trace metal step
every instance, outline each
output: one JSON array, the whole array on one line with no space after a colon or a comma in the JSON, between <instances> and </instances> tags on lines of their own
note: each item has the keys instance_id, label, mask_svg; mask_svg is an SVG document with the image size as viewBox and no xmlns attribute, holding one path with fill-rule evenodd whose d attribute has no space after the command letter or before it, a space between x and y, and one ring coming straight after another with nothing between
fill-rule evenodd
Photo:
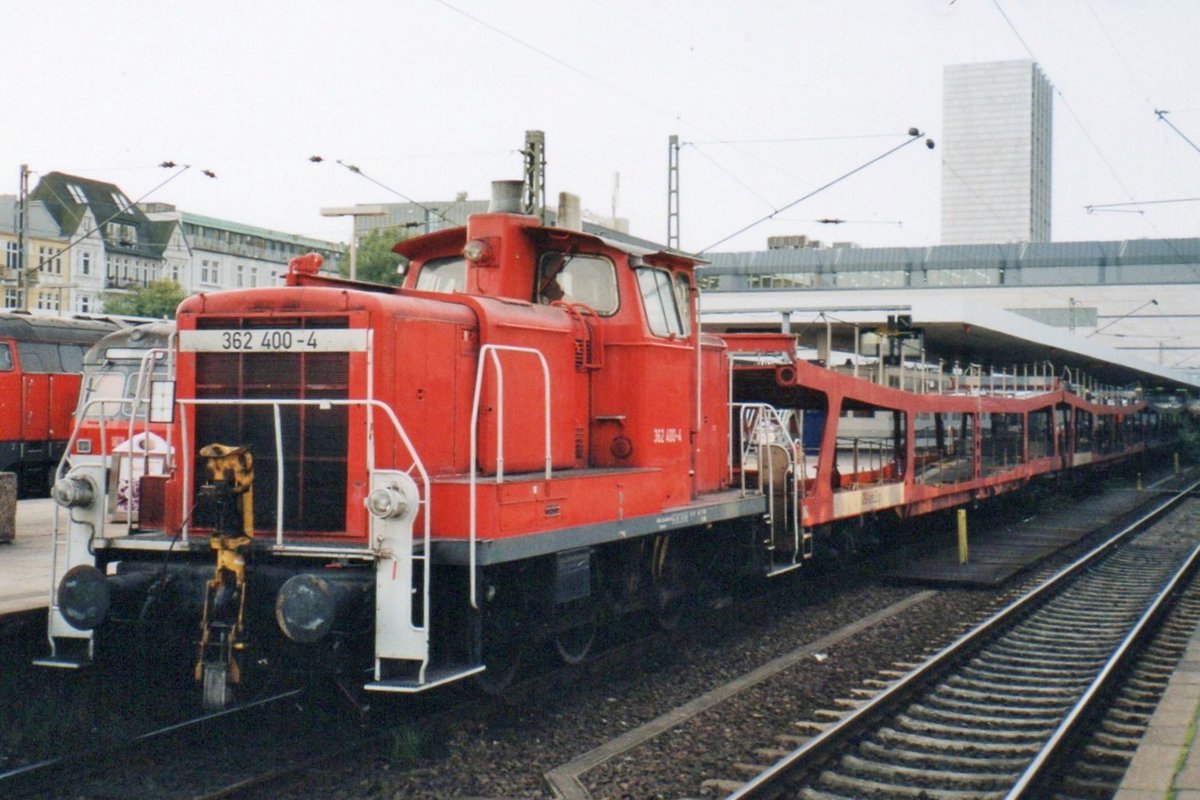
<instances>
[{"instance_id":1,"label":"metal step","mask_svg":"<svg viewBox=\"0 0 1200 800\"><path fill-rule=\"evenodd\" d=\"M371 691L401 693L416 693L424 691L459 680L484 671L485 665L473 665L452 666L427 669L424 682L418 682L416 676L395 678L371 682L364 685L365 689Z\"/></svg>"},{"instance_id":2,"label":"metal step","mask_svg":"<svg viewBox=\"0 0 1200 800\"><path fill-rule=\"evenodd\" d=\"M64 656L50 656L33 660L32 664L36 666L64 669L79 669L87 667L91 665L91 661L87 659L72 658Z\"/></svg>"}]
</instances>

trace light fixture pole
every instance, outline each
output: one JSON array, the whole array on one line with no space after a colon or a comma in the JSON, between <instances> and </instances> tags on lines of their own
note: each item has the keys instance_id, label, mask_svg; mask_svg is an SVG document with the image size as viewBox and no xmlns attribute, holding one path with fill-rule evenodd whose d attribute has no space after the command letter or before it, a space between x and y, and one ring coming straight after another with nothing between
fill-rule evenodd
<instances>
[{"instance_id":1,"label":"light fixture pole","mask_svg":"<svg viewBox=\"0 0 1200 800\"><path fill-rule=\"evenodd\" d=\"M339 217L348 216L352 218L352 233L349 246L349 276L352 281L356 279L357 227L357 218L367 216L382 216L387 214L385 207L377 205L360 205L351 207L327 207L320 210L321 216L332 217Z\"/></svg>"}]
</instances>

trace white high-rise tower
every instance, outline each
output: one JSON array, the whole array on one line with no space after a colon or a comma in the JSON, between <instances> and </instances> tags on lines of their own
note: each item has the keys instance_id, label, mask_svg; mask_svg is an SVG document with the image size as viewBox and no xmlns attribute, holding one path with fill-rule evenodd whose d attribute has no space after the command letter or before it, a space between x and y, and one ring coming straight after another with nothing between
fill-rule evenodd
<instances>
[{"instance_id":1,"label":"white high-rise tower","mask_svg":"<svg viewBox=\"0 0 1200 800\"><path fill-rule=\"evenodd\" d=\"M966 244L1050 241L1052 104L1052 87L1039 66L1031 60L947 65L944 70L942 152L942 222L941 239L943 244Z\"/></svg>"}]
</instances>

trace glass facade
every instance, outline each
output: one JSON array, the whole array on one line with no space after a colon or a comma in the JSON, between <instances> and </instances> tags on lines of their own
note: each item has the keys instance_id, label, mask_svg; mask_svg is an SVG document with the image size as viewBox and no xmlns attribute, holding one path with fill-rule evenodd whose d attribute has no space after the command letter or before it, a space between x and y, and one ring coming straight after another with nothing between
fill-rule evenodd
<instances>
[{"instance_id":1,"label":"glass facade","mask_svg":"<svg viewBox=\"0 0 1200 800\"><path fill-rule=\"evenodd\" d=\"M1031 287L1178 284L1200 284L1200 239L1116 241L995 245L947 245L924 248L854 248L788 249L708 255L711 263L697 269L702 288L708 291L745 291L809 289L1027 286Z\"/></svg>"},{"instance_id":2,"label":"glass facade","mask_svg":"<svg viewBox=\"0 0 1200 800\"><path fill-rule=\"evenodd\" d=\"M1037 63L1025 60L949 65L944 69L942 153L942 240L943 244L1001 242L1048 242L1050 238L1052 87Z\"/></svg>"}]
</instances>

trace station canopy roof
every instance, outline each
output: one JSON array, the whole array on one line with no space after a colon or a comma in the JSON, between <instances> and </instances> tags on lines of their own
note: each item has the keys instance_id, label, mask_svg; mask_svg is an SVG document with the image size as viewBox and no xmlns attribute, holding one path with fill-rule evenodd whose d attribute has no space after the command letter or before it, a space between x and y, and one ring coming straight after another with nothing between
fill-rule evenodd
<instances>
[{"instance_id":1,"label":"station canopy roof","mask_svg":"<svg viewBox=\"0 0 1200 800\"><path fill-rule=\"evenodd\" d=\"M1015 366L1049 362L1060 375L1066 367L1075 375L1081 372L1100 383L1115 386L1139 385L1148 390L1197 392L1200 386L1187 372L1143 360L1060 328L1045 325L1003 309L946 298L905 298L909 302L835 306L807 305L781 305L781 293L703 293L701 303L701 318L706 331L779 331L786 328L799 337L801 347L814 348L830 331L834 351L855 352L855 335L887 329L889 317L903 319L919 337L927 360L962 366L977 365L1010 371ZM862 356L875 357L874 347L862 350Z\"/></svg>"}]
</instances>

